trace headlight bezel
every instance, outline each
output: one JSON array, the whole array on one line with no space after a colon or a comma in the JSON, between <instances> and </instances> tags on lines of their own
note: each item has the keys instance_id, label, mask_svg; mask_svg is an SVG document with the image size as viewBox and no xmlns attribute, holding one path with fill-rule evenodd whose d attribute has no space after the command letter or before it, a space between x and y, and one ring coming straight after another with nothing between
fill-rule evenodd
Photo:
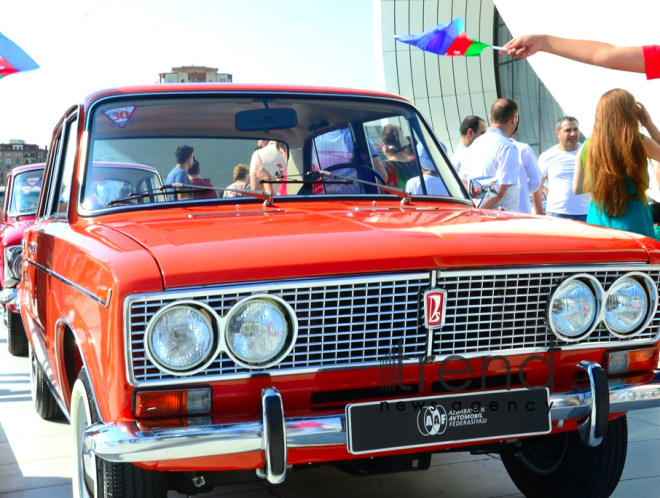
<instances>
[{"instance_id":1,"label":"headlight bezel","mask_svg":"<svg viewBox=\"0 0 660 498\"><path fill-rule=\"evenodd\" d=\"M193 300L180 300L168 304L159 309L150 319L145 329L144 338L144 347L146 355L152 364L162 372L179 377L193 375L207 368L217 357L221 349L221 343L220 336L217 324L218 322L216 313L212 308L204 303ZM190 365L186 367L176 367L167 364L158 357L152 350L151 338L158 320L166 313L175 308L188 308L200 315L210 330L210 345L203 357Z\"/></svg>"},{"instance_id":2,"label":"headlight bezel","mask_svg":"<svg viewBox=\"0 0 660 498\"><path fill-rule=\"evenodd\" d=\"M655 283L651 277L647 274L642 272L629 272L617 278L610 286L604 297L602 309L602 321L610 334L618 338L627 339L637 336L646 329L652 320L657 310L658 302L658 291ZM607 300L611 294L617 283L626 279L631 279L637 281L642 287L646 294L647 302L647 306L646 315L639 325L629 332L618 332L611 327L606 318L606 312L605 307Z\"/></svg>"},{"instance_id":3,"label":"headlight bezel","mask_svg":"<svg viewBox=\"0 0 660 498\"><path fill-rule=\"evenodd\" d=\"M262 370L276 365L285 359L295 346L298 333L298 325L296 313L290 305L285 300L274 294L265 294L261 293L248 296L236 302L223 318L222 331L223 352L229 356L235 364L248 369L258 369ZM274 354L267 360L261 363L245 361L234 351L229 338L229 327L233 316L241 311L244 306L255 300L267 301L271 304L275 304L280 310L289 327L290 331L287 335L284 345L278 352Z\"/></svg>"},{"instance_id":4,"label":"headlight bezel","mask_svg":"<svg viewBox=\"0 0 660 498\"><path fill-rule=\"evenodd\" d=\"M13 245L5 247L3 256L4 258L4 279L3 286L6 288L11 288L16 286L22 279L22 245Z\"/></svg>"},{"instance_id":5,"label":"headlight bezel","mask_svg":"<svg viewBox=\"0 0 660 498\"><path fill-rule=\"evenodd\" d=\"M547 314L549 327L553 334L560 340L567 343L575 343L583 340L593 333L602 319L602 309L605 293L599 280L592 275L585 273L579 273L571 276L563 280L555 289L552 293L549 303ZM591 290L594 300L595 309L593 318L588 328L578 336L569 336L561 332L554 320L552 310L555 299L560 290L574 280L576 280L585 285Z\"/></svg>"}]
</instances>

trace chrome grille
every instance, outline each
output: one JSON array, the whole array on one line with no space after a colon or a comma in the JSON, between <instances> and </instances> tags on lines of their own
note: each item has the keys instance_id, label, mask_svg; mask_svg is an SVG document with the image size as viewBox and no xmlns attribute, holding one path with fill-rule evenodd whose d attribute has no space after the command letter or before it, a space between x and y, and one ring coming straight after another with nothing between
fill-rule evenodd
<instances>
[{"instance_id":1,"label":"chrome grille","mask_svg":"<svg viewBox=\"0 0 660 498\"><path fill-rule=\"evenodd\" d=\"M145 353L144 334L149 320L161 307L181 299L193 299L204 303L213 308L220 317L224 317L236 302L255 293L275 294L285 300L295 311L298 322L298 336L294 349L282 362L267 371L276 371L374 363L388 356L399 339L403 339L403 354L407 357L418 357L424 355L427 345L427 331L420 325L421 295L430 285L430 273L380 276L376 277L310 280L272 284L237 285L199 291L162 293L155 295L131 296L126 303L130 334L129 353L135 382L170 380L176 377L162 372L152 365ZM251 371L237 365L222 351L213 363L193 377L207 379L211 376L243 376Z\"/></svg>"},{"instance_id":2,"label":"chrome grille","mask_svg":"<svg viewBox=\"0 0 660 498\"><path fill-rule=\"evenodd\" d=\"M486 352L493 353L516 349L547 348L554 336L546 326L546 315L551 295L562 281L577 273L588 273L596 277L607 291L616 279L631 271L642 271L649 274L656 284L660 285L660 271L655 267L649 272L646 267L574 268L552 268L533 271L513 270L438 272L436 287L447 291L445 325L433 333L432 355L466 354ZM620 339L611 335L601 323L593 333L584 340L577 343L571 343L569 347L578 347L583 344L631 342L627 339ZM660 322L660 311L657 310L649 327L633 340L648 341L657 339ZM556 339L557 345L566 344Z\"/></svg>"}]
</instances>

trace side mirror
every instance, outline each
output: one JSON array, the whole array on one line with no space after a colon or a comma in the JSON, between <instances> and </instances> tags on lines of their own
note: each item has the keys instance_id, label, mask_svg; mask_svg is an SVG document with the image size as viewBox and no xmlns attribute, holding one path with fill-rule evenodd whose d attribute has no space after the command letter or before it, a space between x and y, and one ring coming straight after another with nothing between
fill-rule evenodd
<instances>
[{"instance_id":1,"label":"side mirror","mask_svg":"<svg viewBox=\"0 0 660 498\"><path fill-rule=\"evenodd\" d=\"M497 196L497 179L492 177L480 177L478 178L474 178L469 181L469 192L477 207L481 207L481 206L487 197Z\"/></svg>"}]
</instances>

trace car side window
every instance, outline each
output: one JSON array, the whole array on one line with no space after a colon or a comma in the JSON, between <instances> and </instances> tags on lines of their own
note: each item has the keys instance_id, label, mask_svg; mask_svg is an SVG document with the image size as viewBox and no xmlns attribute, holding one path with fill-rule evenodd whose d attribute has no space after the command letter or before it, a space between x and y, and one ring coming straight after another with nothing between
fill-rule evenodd
<instances>
[{"instance_id":1,"label":"car side window","mask_svg":"<svg viewBox=\"0 0 660 498\"><path fill-rule=\"evenodd\" d=\"M65 129L64 145L59 163L58 178L57 176L56 187L53 191L53 195L51 207L53 218L66 218L68 210L71 191L71 187L74 162L76 151L76 140L77 136L76 129L77 119L75 118L67 122Z\"/></svg>"},{"instance_id":2,"label":"car side window","mask_svg":"<svg viewBox=\"0 0 660 498\"><path fill-rule=\"evenodd\" d=\"M46 175L44 179L44 201L41 206L38 216L40 218L50 218L53 193L53 189L49 187L52 183L50 179L57 175L57 166L59 163L59 156L61 152L61 147L64 125L62 125L57 132L55 137L51 145L51 151L48 157L48 164L46 170Z\"/></svg>"}]
</instances>

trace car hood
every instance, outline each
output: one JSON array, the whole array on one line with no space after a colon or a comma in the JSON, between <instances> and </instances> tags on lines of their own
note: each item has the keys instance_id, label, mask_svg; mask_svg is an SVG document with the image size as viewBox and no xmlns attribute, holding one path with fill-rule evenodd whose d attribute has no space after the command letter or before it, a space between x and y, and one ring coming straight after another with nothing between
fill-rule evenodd
<instances>
[{"instance_id":1,"label":"car hood","mask_svg":"<svg viewBox=\"0 0 660 498\"><path fill-rule=\"evenodd\" d=\"M476 209L454 204L422 205L411 208L400 208L395 203L372 207L367 203L320 203L280 204L279 209L264 210L244 204L239 208L223 206L132 213L131 222L107 220L104 224L132 238L149 250L160 266L165 288L205 285L227 282L382 272L397 272L417 270L492 267L649 262L649 254L644 244L658 244L642 236L567 220Z\"/></svg>"}]
</instances>

